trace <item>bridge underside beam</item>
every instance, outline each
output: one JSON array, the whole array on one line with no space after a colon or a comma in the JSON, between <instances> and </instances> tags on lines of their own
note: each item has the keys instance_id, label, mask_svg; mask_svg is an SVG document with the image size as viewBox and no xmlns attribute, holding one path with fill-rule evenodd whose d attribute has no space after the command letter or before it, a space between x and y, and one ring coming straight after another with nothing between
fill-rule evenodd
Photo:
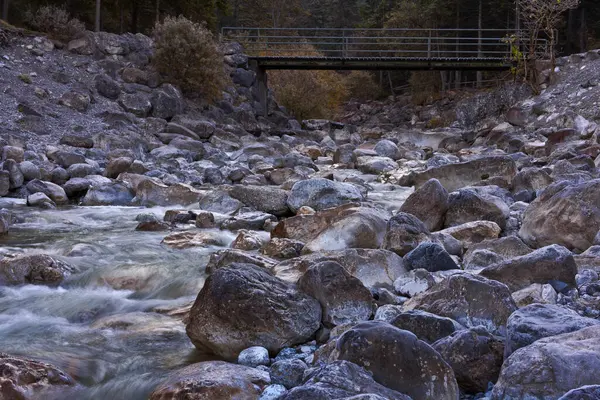
<instances>
[{"instance_id":1,"label":"bridge underside beam","mask_svg":"<svg viewBox=\"0 0 600 400\"><path fill-rule=\"evenodd\" d=\"M259 68L267 70L282 69L309 70L470 70L474 71L489 70L508 70L514 65L503 59L493 59L487 58L483 59L471 58L458 59L454 58L384 58L337 58L261 57L251 58Z\"/></svg>"}]
</instances>

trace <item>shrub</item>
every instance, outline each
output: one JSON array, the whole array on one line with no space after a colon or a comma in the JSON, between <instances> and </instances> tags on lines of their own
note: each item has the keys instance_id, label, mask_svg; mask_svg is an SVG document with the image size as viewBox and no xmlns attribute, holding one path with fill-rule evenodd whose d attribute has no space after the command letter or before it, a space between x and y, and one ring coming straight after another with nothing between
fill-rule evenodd
<instances>
[{"instance_id":1,"label":"shrub","mask_svg":"<svg viewBox=\"0 0 600 400\"><path fill-rule=\"evenodd\" d=\"M441 80L439 72L433 71L420 71L412 73L409 82L412 96L412 100L415 105L422 105L433 102L440 97L441 85Z\"/></svg>"},{"instance_id":2,"label":"shrub","mask_svg":"<svg viewBox=\"0 0 600 400\"><path fill-rule=\"evenodd\" d=\"M9 42L9 33L1 27L0 28L0 47L3 47L8 46Z\"/></svg>"},{"instance_id":3,"label":"shrub","mask_svg":"<svg viewBox=\"0 0 600 400\"><path fill-rule=\"evenodd\" d=\"M366 71L353 71L345 77L345 83L348 89L349 94L349 98L363 101L379 99L384 96L384 92L378 83L373 78L372 74Z\"/></svg>"},{"instance_id":4,"label":"shrub","mask_svg":"<svg viewBox=\"0 0 600 400\"><path fill-rule=\"evenodd\" d=\"M65 9L54 6L44 6L37 9L35 13L28 12L26 16L26 22L33 28L39 31L46 33L51 37L63 41L69 41L78 37L85 31L85 25L79 20L75 18L70 18L69 14Z\"/></svg>"},{"instance_id":5,"label":"shrub","mask_svg":"<svg viewBox=\"0 0 600 400\"><path fill-rule=\"evenodd\" d=\"M195 23L181 16L179 17L166 17L164 22L156 25L154 30L155 44L155 50L152 62L156 69L160 73L170 82L178 85L185 93L197 93L210 102L219 98L228 81L224 67L223 56L216 44L212 34L203 24Z\"/></svg>"}]
</instances>

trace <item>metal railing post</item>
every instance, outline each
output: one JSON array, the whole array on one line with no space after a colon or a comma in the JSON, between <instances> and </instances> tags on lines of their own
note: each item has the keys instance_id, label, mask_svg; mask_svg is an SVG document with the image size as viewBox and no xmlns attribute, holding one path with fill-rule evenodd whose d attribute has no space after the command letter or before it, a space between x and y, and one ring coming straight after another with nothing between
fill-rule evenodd
<instances>
[{"instance_id":1,"label":"metal railing post","mask_svg":"<svg viewBox=\"0 0 600 400\"><path fill-rule=\"evenodd\" d=\"M431 58L432 37L432 32L433 31L429 30L428 35L427 52L427 57L428 59Z\"/></svg>"}]
</instances>

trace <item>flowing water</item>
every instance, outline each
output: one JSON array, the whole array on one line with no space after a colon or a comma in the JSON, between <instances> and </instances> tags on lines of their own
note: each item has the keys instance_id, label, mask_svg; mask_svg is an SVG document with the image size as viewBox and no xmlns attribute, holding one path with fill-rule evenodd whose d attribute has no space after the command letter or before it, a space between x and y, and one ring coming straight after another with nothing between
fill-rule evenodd
<instances>
[{"instance_id":1,"label":"flowing water","mask_svg":"<svg viewBox=\"0 0 600 400\"><path fill-rule=\"evenodd\" d=\"M79 399L146 399L154 387L165 378L167 372L200 360L185 333L185 326L180 317L165 315L169 311L176 310L192 303L205 281L204 268L210 254L219 248L174 250L160 243L166 232L135 232L135 215L151 212L162 218L165 208L144 209L131 207L80 207L58 210L39 210L26 207L23 201L0 200L0 206L11 210L17 220L8 235L0 238L0 254L43 253L59 257L78 270L58 287L34 286L0 287L0 351L48 362L66 371L78 381L78 387L57 393L44 394L44 398ZM228 242L235 238L231 232L220 232Z\"/></svg>"}]
</instances>

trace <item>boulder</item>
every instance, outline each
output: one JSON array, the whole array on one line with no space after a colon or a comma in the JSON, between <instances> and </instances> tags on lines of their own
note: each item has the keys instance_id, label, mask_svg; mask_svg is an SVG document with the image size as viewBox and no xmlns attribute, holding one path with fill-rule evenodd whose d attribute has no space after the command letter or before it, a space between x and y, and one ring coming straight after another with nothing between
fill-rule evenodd
<instances>
[{"instance_id":1,"label":"boulder","mask_svg":"<svg viewBox=\"0 0 600 400\"><path fill-rule=\"evenodd\" d=\"M260 267L250 264L234 264L217 270L208 277L191 310L189 322L185 330L195 346L200 350L215 354L226 359L236 359L239 353L246 348L257 345L265 347L273 354L285 347L308 341L315 333L319 327L321 319L321 308L318 301L299 291L295 287L276 278Z\"/></svg>"},{"instance_id":2,"label":"boulder","mask_svg":"<svg viewBox=\"0 0 600 400\"><path fill-rule=\"evenodd\" d=\"M313 265L319 262L328 261L335 261L341 265L353 276L359 279L366 287L370 289L378 287L393 287L393 282L399 277L404 275L408 272L403 265L402 258L394 253L385 250L369 249L349 249L347 250L315 253L308 255L281 262L274 267L274 272L276 276L290 283L294 283Z\"/></svg>"},{"instance_id":3,"label":"boulder","mask_svg":"<svg viewBox=\"0 0 600 400\"><path fill-rule=\"evenodd\" d=\"M412 332L420 339L430 344L453 333L458 330L465 329L459 323L449 318L439 316L425 311L417 310L402 311L402 306L386 305L379 308L376 313L375 320L384 321L398 328Z\"/></svg>"},{"instance_id":4,"label":"boulder","mask_svg":"<svg viewBox=\"0 0 600 400\"><path fill-rule=\"evenodd\" d=\"M425 225L416 217L410 214L400 212L391 218L388 223L382 248L392 251L401 256L405 255L417 247L422 242L428 241L429 237L429 231Z\"/></svg>"},{"instance_id":5,"label":"boulder","mask_svg":"<svg viewBox=\"0 0 600 400\"><path fill-rule=\"evenodd\" d=\"M310 267L298 281L298 288L321 303L322 315L322 321L325 326L330 328L334 326L355 323L370 319L374 310L374 302L370 291L363 285L359 279L349 274L339 263L331 261L317 263Z\"/></svg>"},{"instance_id":6,"label":"boulder","mask_svg":"<svg viewBox=\"0 0 600 400\"><path fill-rule=\"evenodd\" d=\"M148 117L152 108L152 104L149 99L147 95L139 93L133 94L120 94L118 101L119 105L126 111L131 113L138 117L143 118Z\"/></svg>"},{"instance_id":7,"label":"boulder","mask_svg":"<svg viewBox=\"0 0 600 400\"><path fill-rule=\"evenodd\" d=\"M304 384L293 389L281 397L280 400L323 400L346 399L354 398L355 395L371 395L376 397L364 399L375 400L383 399L392 400L411 400L410 397L387 387L379 383L374 380L372 374L360 366L348 361L340 360L319 367L308 371L304 380Z\"/></svg>"},{"instance_id":8,"label":"boulder","mask_svg":"<svg viewBox=\"0 0 600 400\"><path fill-rule=\"evenodd\" d=\"M57 204L64 204L68 202L68 198L63 188L53 183L36 179L27 183L26 187L28 191L32 194L40 192L44 194Z\"/></svg>"},{"instance_id":9,"label":"boulder","mask_svg":"<svg viewBox=\"0 0 600 400\"><path fill-rule=\"evenodd\" d=\"M221 223L221 228L224 229L235 231L242 229L249 230L263 230L266 226L275 222L277 218L271 214L258 211L254 211L252 212L247 212L239 213L236 215L227 219Z\"/></svg>"},{"instance_id":10,"label":"boulder","mask_svg":"<svg viewBox=\"0 0 600 400\"><path fill-rule=\"evenodd\" d=\"M0 284L5 285L36 284L42 285L57 286L75 270L66 263L62 261L45 254L38 254L36 255L23 255L12 258L6 258L0 259Z\"/></svg>"},{"instance_id":11,"label":"boulder","mask_svg":"<svg viewBox=\"0 0 600 400\"><path fill-rule=\"evenodd\" d=\"M473 222L468 222L464 224L444 229L440 233L449 235L460 241L467 250L472 247L472 246L485 240L493 239L497 239L501 233L501 229L495 222L489 221L475 221Z\"/></svg>"},{"instance_id":12,"label":"boulder","mask_svg":"<svg viewBox=\"0 0 600 400\"><path fill-rule=\"evenodd\" d=\"M24 161L24 149L20 147L7 145L2 147L2 161L5 161L9 159L12 159L19 163Z\"/></svg>"},{"instance_id":13,"label":"boulder","mask_svg":"<svg viewBox=\"0 0 600 400\"><path fill-rule=\"evenodd\" d=\"M82 205L87 206L128 206L132 205L132 201L134 198L134 192L128 183L115 181L115 182L106 183L98 185L91 185L82 200Z\"/></svg>"},{"instance_id":14,"label":"boulder","mask_svg":"<svg viewBox=\"0 0 600 400\"><path fill-rule=\"evenodd\" d=\"M518 350L505 360L498 380L491 394L491 400L498 400L510 398L521 399L557 399L570 390L586 385L596 385L600 384L600 326L596 325L573 332L541 339L529 345Z\"/></svg>"},{"instance_id":15,"label":"boulder","mask_svg":"<svg viewBox=\"0 0 600 400\"><path fill-rule=\"evenodd\" d=\"M404 256L403 260L406 267L408 270L423 269L432 272L459 269L459 268L455 262L445 249L440 245L436 243L426 242L421 243L414 249Z\"/></svg>"},{"instance_id":16,"label":"boulder","mask_svg":"<svg viewBox=\"0 0 600 400\"><path fill-rule=\"evenodd\" d=\"M216 270L225 267L234 263L254 264L270 272L276 264L276 261L270 258L251 252L244 251L236 249L226 249L212 253L206 266L206 272L210 274Z\"/></svg>"},{"instance_id":17,"label":"boulder","mask_svg":"<svg viewBox=\"0 0 600 400\"><path fill-rule=\"evenodd\" d=\"M289 210L287 204L288 195L286 191L278 188L267 186L250 186L236 185L228 192L231 197L240 201L245 205L259 211L272 214L278 216L283 216L289 213Z\"/></svg>"},{"instance_id":18,"label":"boulder","mask_svg":"<svg viewBox=\"0 0 600 400\"><path fill-rule=\"evenodd\" d=\"M356 158L355 166L358 170L366 174L373 174L377 175L392 171L398 168L398 164L392 159L387 157L371 156L360 156Z\"/></svg>"},{"instance_id":19,"label":"boulder","mask_svg":"<svg viewBox=\"0 0 600 400\"><path fill-rule=\"evenodd\" d=\"M3 162L3 169L9 173L9 179L10 189L16 189L21 187L24 183L24 176L19 167L19 164L15 160L10 159Z\"/></svg>"},{"instance_id":20,"label":"boulder","mask_svg":"<svg viewBox=\"0 0 600 400\"><path fill-rule=\"evenodd\" d=\"M70 108L74 109L80 112L85 112L89 107L91 102L91 98L88 94L75 91L69 91L64 93L59 100L59 104L63 105Z\"/></svg>"},{"instance_id":21,"label":"boulder","mask_svg":"<svg viewBox=\"0 0 600 400\"><path fill-rule=\"evenodd\" d=\"M133 163L133 159L129 157L118 157L110 160L106 166L105 175L107 177L113 179L117 178L121 173L127 172Z\"/></svg>"},{"instance_id":22,"label":"boulder","mask_svg":"<svg viewBox=\"0 0 600 400\"><path fill-rule=\"evenodd\" d=\"M554 244L560 244L571 250L584 251L592 245L600 227L600 178L586 182L568 185L564 181L549 186L525 211L519 235L525 243L532 247L537 248Z\"/></svg>"},{"instance_id":23,"label":"boulder","mask_svg":"<svg viewBox=\"0 0 600 400\"><path fill-rule=\"evenodd\" d=\"M567 308L556 305L544 304L531 304L516 311L508 318L507 327L505 359L517 350L543 338L576 331L594 325L600 325L600 320L580 316L574 311Z\"/></svg>"},{"instance_id":24,"label":"boulder","mask_svg":"<svg viewBox=\"0 0 600 400\"><path fill-rule=\"evenodd\" d=\"M43 193L39 192L31 195L27 196L27 205L29 206L45 208L55 208L56 204L47 196Z\"/></svg>"},{"instance_id":25,"label":"boulder","mask_svg":"<svg viewBox=\"0 0 600 400\"><path fill-rule=\"evenodd\" d=\"M504 178L509 184L517 173L517 167L515 162L510 156L493 156L489 157L483 157L461 163L449 164L430 168L423 172L415 173L410 182L418 189L424 184L431 179L437 179L446 190L451 192L464 187L473 185L492 177L499 177Z\"/></svg>"},{"instance_id":26,"label":"boulder","mask_svg":"<svg viewBox=\"0 0 600 400\"><path fill-rule=\"evenodd\" d=\"M59 165L64 168L68 168L75 164L79 164L87 162L84 156L75 152L71 152L67 151L57 150L58 151L48 152L48 158L52 160Z\"/></svg>"},{"instance_id":27,"label":"boulder","mask_svg":"<svg viewBox=\"0 0 600 400\"><path fill-rule=\"evenodd\" d=\"M72 198L84 196L87 192L92 183L88 179L84 178L71 178L62 186L65 192L69 198Z\"/></svg>"},{"instance_id":28,"label":"boulder","mask_svg":"<svg viewBox=\"0 0 600 400\"><path fill-rule=\"evenodd\" d=\"M359 190L351 184L336 182L321 178L315 178L296 182L289 194L287 202L288 206L292 212L295 212L303 206L307 206L312 208L316 211L339 206L343 204L362 201L363 197Z\"/></svg>"},{"instance_id":29,"label":"boulder","mask_svg":"<svg viewBox=\"0 0 600 400\"><path fill-rule=\"evenodd\" d=\"M199 208L202 210L223 214L233 214L243 207L243 203L235 199L225 192L215 191L211 191L211 192L204 194L199 201Z\"/></svg>"},{"instance_id":30,"label":"boulder","mask_svg":"<svg viewBox=\"0 0 600 400\"><path fill-rule=\"evenodd\" d=\"M565 283L570 286L575 286L575 276L577 273L577 266L571 252L562 246L556 245L551 245L522 256L502 261L486 268L481 271L480 275L489 279L493 279L502 282L508 286L511 291L516 291L524 288L534 283L546 284L557 281Z\"/></svg>"},{"instance_id":31,"label":"boulder","mask_svg":"<svg viewBox=\"0 0 600 400\"><path fill-rule=\"evenodd\" d=\"M457 273L446 278L427 291L416 296L407 301L404 305L405 310L417 309L453 319L467 327L484 326L492 332L499 332L504 331L507 319L517 308L512 298L508 287L501 283L478 276L465 273Z\"/></svg>"},{"instance_id":32,"label":"boulder","mask_svg":"<svg viewBox=\"0 0 600 400\"><path fill-rule=\"evenodd\" d=\"M263 388L270 384L269 373L255 368L219 361L206 361L193 364L171 373L167 379L156 387L150 396L149 400L187 399L204 400L221 399L225 400L244 399L258 399Z\"/></svg>"},{"instance_id":33,"label":"boulder","mask_svg":"<svg viewBox=\"0 0 600 400\"><path fill-rule=\"evenodd\" d=\"M600 398L600 385L587 385L576 389L572 389L563 396L557 400L596 400Z\"/></svg>"},{"instance_id":34,"label":"boulder","mask_svg":"<svg viewBox=\"0 0 600 400\"><path fill-rule=\"evenodd\" d=\"M429 271L422 269L416 269L410 271L408 275L400 277L394 282L394 291L401 296L409 297L413 297L418 294L426 291L435 285L435 280L433 276Z\"/></svg>"},{"instance_id":35,"label":"boulder","mask_svg":"<svg viewBox=\"0 0 600 400\"><path fill-rule=\"evenodd\" d=\"M296 240L283 238L274 237L260 249L261 253L270 257L281 259L288 259L298 257L300 256L305 244L303 242Z\"/></svg>"},{"instance_id":36,"label":"boulder","mask_svg":"<svg viewBox=\"0 0 600 400\"><path fill-rule=\"evenodd\" d=\"M113 79L109 76L105 74L97 74L94 79L95 88L99 94L109 99L114 100L118 99L121 91L120 85Z\"/></svg>"},{"instance_id":37,"label":"boulder","mask_svg":"<svg viewBox=\"0 0 600 400\"><path fill-rule=\"evenodd\" d=\"M465 223L477 221L491 221L496 223L503 230L506 226L506 220L508 219L510 211L507 205L500 199L494 196L478 194L475 190L467 189L460 190L449 194L449 204L445 219L444 226L447 227L459 226Z\"/></svg>"},{"instance_id":38,"label":"boulder","mask_svg":"<svg viewBox=\"0 0 600 400\"><path fill-rule=\"evenodd\" d=\"M240 230L235 240L230 244L233 249L245 250L249 251L254 250L258 250L265 244L266 238L255 231Z\"/></svg>"},{"instance_id":39,"label":"boulder","mask_svg":"<svg viewBox=\"0 0 600 400\"><path fill-rule=\"evenodd\" d=\"M391 389L407 394L415 400L437 399L442 400L459 400L459 389L452 369L434 349L411 333L397 328L383 321L370 321L360 323L348 330L337 339L336 350L338 359L349 361L363 367L373 374L373 378L378 382Z\"/></svg>"},{"instance_id":40,"label":"boulder","mask_svg":"<svg viewBox=\"0 0 600 400\"><path fill-rule=\"evenodd\" d=\"M0 197L5 196L9 193L10 189L10 174L8 171L0 170Z\"/></svg>"},{"instance_id":41,"label":"boulder","mask_svg":"<svg viewBox=\"0 0 600 400\"><path fill-rule=\"evenodd\" d=\"M270 376L273 383L282 385L288 389L291 389L302 384L303 376L307 366L302 360L296 359L290 359L286 360L280 360L273 363L270 369Z\"/></svg>"},{"instance_id":42,"label":"boulder","mask_svg":"<svg viewBox=\"0 0 600 400\"><path fill-rule=\"evenodd\" d=\"M534 250L524 244L522 240L515 236L502 237L502 238L487 240L470 246L468 251L463 255L463 262L466 269L475 269L484 268L502 261L531 253Z\"/></svg>"},{"instance_id":43,"label":"boulder","mask_svg":"<svg viewBox=\"0 0 600 400\"><path fill-rule=\"evenodd\" d=\"M59 142L60 144L73 147L90 149L94 147L94 142L92 138L88 137L81 136L69 134L64 134L61 138Z\"/></svg>"},{"instance_id":44,"label":"boulder","mask_svg":"<svg viewBox=\"0 0 600 400\"><path fill-rule=\"evenodd\" d=\"M399 149L397 145L393 142L389 140L385 139L380 141L374 146L373 150L380 156L383 157L387 157L393 160L399 159Z\"/></svg>"},{"instance_id":45,"label":"boulder","mask_svg":"<svg viewBox=\"0 0 600 400\"><path fill-rule=\"evenodd\" d=\"M135 202L143 206L175 206L173 205L187 206L199 202L204 193L195 189L189 185L179 183L169 186L153 180L144 180L139 183L135 189Z\"/></svg>"},{"instance_id":46,"label":"boulder","mask_svg":"<svg viewBox=\"0 0 600 400\"><path fill-rule=\"evenodd\" d=\"M230 241L225 238L222 234L211 232L200 232L187 231L183 232L175 232L168 235L160 242L175 249L183 249L195 247L221 247L228 246Z\"/></svg>"},{"instance_id":47,"label":"boulder","mask_svg":"<svg viewBox=\"0 0 600 400\"><path fill-rule=\"evenodd\" d=\"M0 369L2 373L0 380L0 398L4 399L27 400L31 400L43 398L45 393L50 390L59 391L58 387L63 388L74 386L76 382L67 373L49 364L1 353L0 354Z\"/></svg>"},{"instance_id":48,"label":"boulder","mask_svg":"<svg viewBox=\"0 0 600 400\"><path fill-rule=\"evenodd\" d=\"M259 346L254 346L244 350L239 354L237 363L243 365L250 367L256 367L260 365L268 366L271 363L268 350L266 348Z\"/></svg>"},{"instance_id":49,"label":"boulder","mask_svg":"<svg viewBox=\"0 0 600 400\"><path fill-rule=\"evenodd\" d=\"M493 335L480 326L470 329L457 331L448 336L437 341L432 346L453 369L460 389L467 393L475 393L487 392L489 384L497 381L503 361L504 344L502 338Z\"/></svg>"},{"instance_id":50,"label":"boulder","mask_svg":"<svg viewBox=\"0 0 600 400\"><path fill-rule=\"evenodd\" d=\"M182 113L184 110L184 101L181 92L174 86L170 84L164 84L158 89L154 90L150 98L152 109L152 116L156 118L160 118L169 120L176 115Z\"/></svg>"},{"instance_id":51,"label":"boulder","mask_svg":"<svg viewBox=\"0 0 600 400\"><path fill-rule=\"evenodd\" d=\"M9 231L9 230L11 223L11 215L3 209L0 209L0 235L6 235Z\"/></svg>"},{"instance_id":52,"label":"boulder","mask_svg":"<svg viewBox=\"0 0 600 400\"><path fill-rule=\"evenodd\" d=\"M440 230L443 226L445 214L449 206L449 195L445 188L440 183L437 179L432 179L426 182L411 194L400 208L401 212L411 214L421 220L428 230L433 231Z\"/></svg>"},{"instance_id":53,"label":"boulder","mask_svg":"<svg viewBox=\"0 0 600 400\"><path fill-rule=\"evenodd\" d=\"M28 181L41 178L41 173L40 168L30 161L24 161L19 164L19 168L21 172L23 175L25 181Z\"/></svg>"}]
</instances>

